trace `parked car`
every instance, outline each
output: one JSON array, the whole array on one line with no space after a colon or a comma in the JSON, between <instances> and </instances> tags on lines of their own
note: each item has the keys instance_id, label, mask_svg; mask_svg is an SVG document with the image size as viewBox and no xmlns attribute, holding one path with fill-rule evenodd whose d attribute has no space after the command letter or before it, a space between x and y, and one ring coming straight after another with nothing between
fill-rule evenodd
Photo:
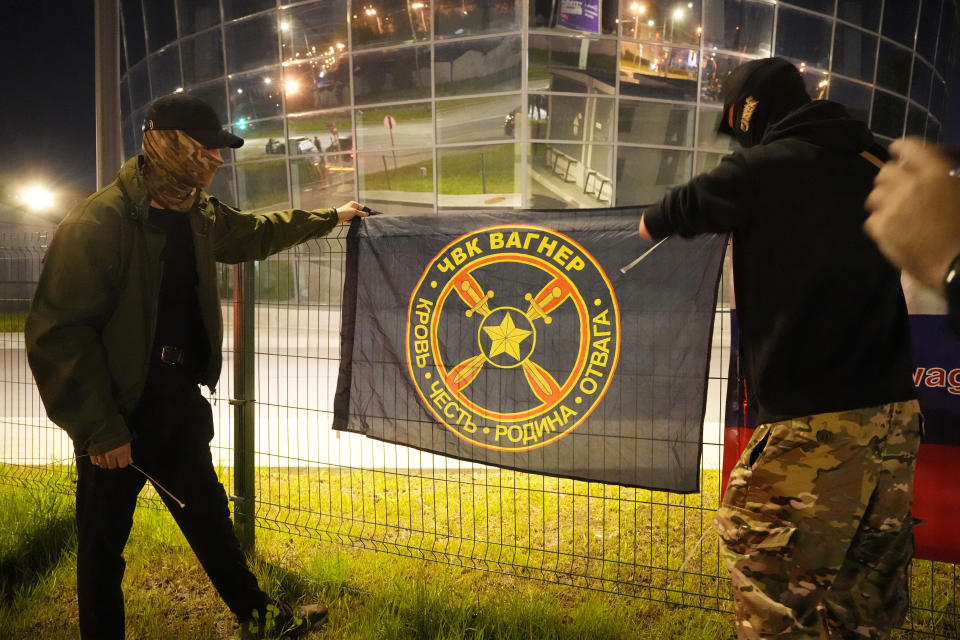
<instances>
[{"instance_id":1,"label":"parked car","mask_svg":"<svg viewBox=\"0 0 960 640\"><path fill-rule=\"evenodd\" d=\"M302 154L311 153L319 151L316 146L312 138L301 136L299 137L289 138L290 145L295 148L297 154Z\"/></svg>"},{"instance_id":2,"label":"parked car","mask_svg":"<svg viewBox=\"0 0 960 640\"><path fill-rule=\"evenodd\" d=\"M353 152L354 148L354 141L353 134L349 132L345 133L338 133L337 136L325 150L327 152L331 152L335 153L342 152Z\"/></svg>"},{"instance_id":3,"label":"parked car","mask_svg":"<svg viewBox=\"0 0 960 640\"><path fill-rule=\"evenodd\" d=\"M504 135L514 137L516 123L516 119L522 109L518 106L504 117ZM537 123L546 120L547 116L547 110L535 104L528 105L528 117L532 123Z\"/></svg>"},{"instance_id":4,"label":"parked car","mask_svg":"<svg viewBox=\"0 0 960 640\"><path fill-rule=\"evenodd\" d=\"M275 154L282 155L286 153L286 145L278 139L270 137L265 146L265 154Z\"/></svg>"}]
</instances>

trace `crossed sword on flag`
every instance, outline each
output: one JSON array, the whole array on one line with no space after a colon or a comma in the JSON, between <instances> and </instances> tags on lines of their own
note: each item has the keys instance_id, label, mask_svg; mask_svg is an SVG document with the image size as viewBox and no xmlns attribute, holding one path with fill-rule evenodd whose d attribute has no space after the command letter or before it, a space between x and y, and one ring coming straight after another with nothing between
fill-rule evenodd
<instances>
[{"instance_id":1,"label":"crossed sword on flag","mask_svg":"<svg viewBox=\"0 0 960 640\"><path fill-rule=\"evenodd\" d=\"M523 296L530 306L524 314L532 325L536 319L542 319L545 324L549 324L553 321L549 314L575 293L571 281L558 277L546 285L535 295L528 293ZM453 279L454 289L467 306L466 316L470 317L477 313L484 319L492 313L489 303L494 294L492 290L485 292L472 274L462 272ZM533 392L543 403L550 403L560 398L561 394L560 386L549 372L531 360L529 356L522 360L520 365ZM487 358L482 352L465 360L452 368L446 377L446 383L451 390L458 392L471 384L480 372Z\"/></svg>"},{"instance_id":2,"label":"crossed sword on flag","mask_svg":"<svg viewBox=\"0 0 960 640\"><path fill-rule=\"evenodd\" d=\"M542 319L546 325L553 322L549 314L575 293L571 282L559 276L545 286L535 295L528 293L524 296L529 305L528 310L524 314L532 325L536 319ZM484 319L492 313L488 303L494 295L493 291L485 292L475 278L468 272L462 272L453 278L454 289L468 307L465 315L469 317L479 313ZM525 377L533 392L542 402L548 404L560 398L560 386L552 376L542 367L531 360L529 356L520 361ZM480 373L487 358L485 354L481 353L466 359L451 369L446 378L446 383L451 390L458 392L470 385ZM646 258L669 238L669 236L657 242L635 260L620 269L621 274L625 274Z\"/></svg>"}]
</instances>

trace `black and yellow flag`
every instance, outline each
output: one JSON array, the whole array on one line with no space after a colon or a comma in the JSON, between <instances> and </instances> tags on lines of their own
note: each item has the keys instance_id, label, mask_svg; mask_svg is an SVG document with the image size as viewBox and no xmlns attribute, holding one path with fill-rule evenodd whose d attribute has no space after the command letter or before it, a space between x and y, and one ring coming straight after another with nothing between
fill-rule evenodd
<instances>
[{"instance_id":1,"label":"black and yellow flag","mask_svg":"<svg viewBox=\"0 0 960 640\"><path fill-rule=\"evenodd\" d=\"M344 293L340 376L336 397L334 427L452 457L534 473L680 492L698 491L701 436L716 294L725 241L723 237L670 238L625 274L620 270L652 246L638 237L639 208L372 218L355 222L348 236L347 274Z\"/></svg>"}]
</instances>

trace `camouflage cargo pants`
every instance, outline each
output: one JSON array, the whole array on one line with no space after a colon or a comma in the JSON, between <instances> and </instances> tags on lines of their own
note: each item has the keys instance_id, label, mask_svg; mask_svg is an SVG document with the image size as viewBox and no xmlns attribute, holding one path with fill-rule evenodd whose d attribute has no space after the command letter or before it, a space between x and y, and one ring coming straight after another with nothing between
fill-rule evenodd
<instances>
[{"instance_id":1,"label":"camouflage cargo pants","mask_svg":"<svg viewBox=\"0 0 960 640\"><path fill-rule=\"evenodd\" d=\"M906 569L913 552L911 504L915 461L920 439L921 417L916 400L856 410L816 415L759 426L732 473L714 524L720 535L724 562L730 572L736 607L736 628L740 640L781 639L884 639L902 620L907 606Z\"/></svg>"}]
</instances>

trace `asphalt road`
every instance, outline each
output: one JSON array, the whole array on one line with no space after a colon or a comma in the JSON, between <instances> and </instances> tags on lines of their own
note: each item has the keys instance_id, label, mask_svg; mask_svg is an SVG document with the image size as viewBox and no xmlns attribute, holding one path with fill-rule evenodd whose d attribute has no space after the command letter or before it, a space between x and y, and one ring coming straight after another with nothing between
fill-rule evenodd
<instances>
[{"instance_id":1,"label":"asphalt road","mask_svg":"<svg viewBox=\"0 0 960 640\"><path fill-rule=\"evenodd\" d=\"M369 468L470 468L471 464L331 430L332 410L339 363L339 309L260 306L257 310L256 365L258 374L255 389L257 404L257 465L288 466L342 465ZM35 465L69 459L73 448L63 432L47 420L27 365L22 334L0 332L0 462ZM703 467L717 468L720 462L721 424L729 341L718 321L714 337L703 439ZM233 368L232 345L232 316L229 307L225 307L225 360L217 400L213 407L217 427L213 447L216 464L232 465L232 405L226 400L232 396Z\"/></svg>"}]
</instances>

